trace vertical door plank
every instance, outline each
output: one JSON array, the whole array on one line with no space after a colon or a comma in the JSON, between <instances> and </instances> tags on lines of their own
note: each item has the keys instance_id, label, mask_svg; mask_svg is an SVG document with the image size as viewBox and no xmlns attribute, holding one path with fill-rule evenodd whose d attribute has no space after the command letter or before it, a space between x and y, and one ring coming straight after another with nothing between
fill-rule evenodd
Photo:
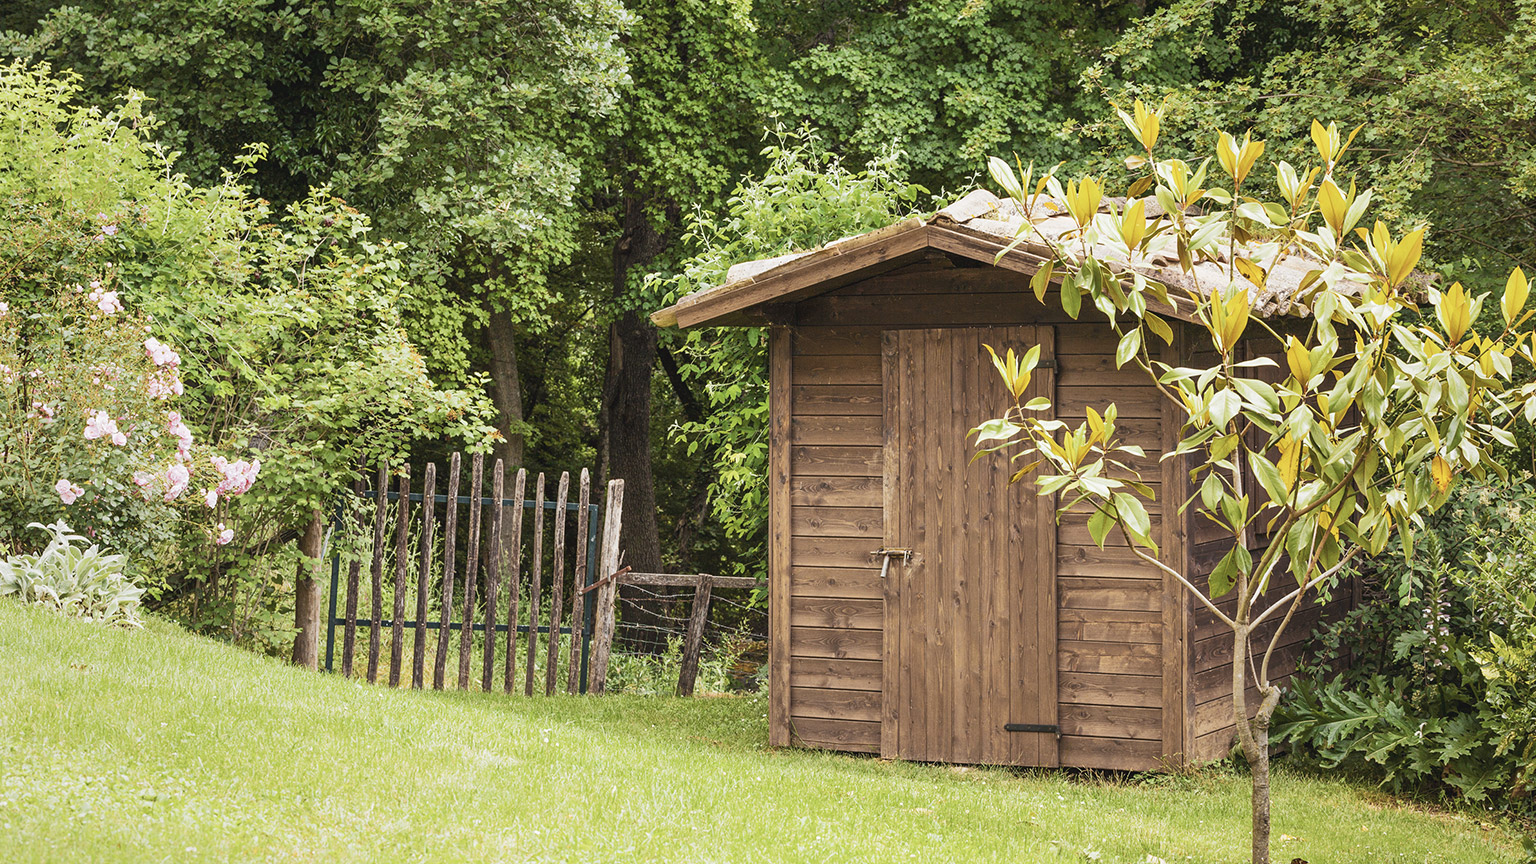
<instances>
[{"instance_id":1,"label":"vertical door plank","mask_svg":"<svg viewBox=\"0 0 1536 864\"><path fill-rule=\"evenodd\" d=\"M1056 726L1059 722L1057 675L1057 656L1056 547L1055 496L1038 496L1033 480L1025 490L1035 506L1024 511L1031 514L1034 543L1034 579L1030 580L1031 601L1035 616L1033 629L1039 648L1036 654L1035 678L1037 682L1039 713L1037 723ZM1054 328L1048 325L1034 328L1034 338L1041 346L1041 358L1052 363L1038 369L1032 383L1038 394L1055 404L1056 349ZM1049 768L1059 765L1059 736L1036 734L1033 764ZM1054 407L1042 419L1056 417Z\"/></svg>"},{"instance_id":2,"label":"vertical door plank","mask_svg":"<svg viewBox=\"0 0 1536 864\"><path fill-rule=\"evenodd\" d=\"M402 473L398 483L398 512L395 548L395 571L393 605L393 615L390 654L389 687L398 687L403 657L403 629L406 610L406 580L409 557L408 542L410 505L409 496L411 486L410 467L408 463L402 467Z\"/></svg>"},{"instance_id":3,"label":"vertical door plank","mask_svg":"<svg viewBox=\"0 0 1536 864\"><path fill-rule=\"evenodd\" d=\"M554 525L554 545L551 571L549 629L545 676L545 695L553 695L556 688L558 665L559 631L563 601L562 592L564 576L564 559L566 544L566 512L570 481L569 472L562 472L558 486Z\"/></svg>"},{"instance_id":4,"label":"vertical door plank","mask_svg":"<svg viewBox=\"0 0 1536 864\"><path fill-rule=\"evenodd\" d=\"M999 453L968 462L968 472L974 475L973 494L976 508L977 554L984 567L978 572L978 608L980 640L979 703L987 710L979 719L980 762L1005 765L1008 734L1001 727L1009 718L1009 699L1001 673L1006 670L1006 658L1013 650L1013 628L1006 604L1007 570L998 570L995 563L1003 561L1000 540L1008 530L1010 492L999 466L1007 463ZM980 411L968 420L973 425L1000 415L1012 402L985 356L978 355L973 361L976 367L975 391ZM1006 332L999 327L978 332L979 343L1005 352L1008 341ZM969 450L976 451L976 442L968 437Z\"/></svg>"},{"instance_id":5,"label":"vertical door plank","mask_svg":"<svg viewBox=\"0 0 1536 864\"><path fill-rule=\"evenodd\" d=\"M492 502L488 516L490 524L490 535L486 566L486 585L484 603L484 638L483 642L481 686L482 692L491 692L497 643L496 630L502 560L502 532L504 520L505 484L505 467L502 458L494 461L492 476Z\"/></svg>"},{"instance_id":6,"label":"vertical door plank","mask_svg":"<svg viewBox=\"0 0 1536 864\"><path fill-rule=\"evenodd\" d=\"M461 453L455 452L450 456L449 474L445 510L443 553L443 574L437 647L434 664L433 689L443 690L454 606L455 559L458 519L458 497L461 467Z\"/></svg>"},{"instance_id":7,"label":"vertical door plank","mask_svg":"<svg viewBox=\"0 0 1536 864\"><path fill-rule=\"evenodd\" d=\"M590 490L590 472L583 467L580 475L576 535L576 559L573 580L570 647L567 662L567 693L576 694L579 688L580 648L584 633L584 608L586 580L588 565L587 556L589 524Z\"/></svg>"},{"instance_id":8,"label":"vertical door plank","mask_svg":"<svg viewBox=\"0 0 1536 864\"><path fill-rule=\"evenodd\" d=\"M903 660L902 667L903 694L900 704L905 716L898 727L903 755L908 758L919 758L926 753L930 722L926 712L925 694L928 683L925 662L928 650L927 612L929 603L928 578L937 567L929 532L934 516L928 453L922 431L926 425L927 356L924 334L920 331L902 331L905 375L903 385L903 465L908 477L903 512L907 519L908 542L919 552L915 565L904 569L901 608L905 623L902 639Z\"/></svg>"},{"instance_id":9,"label":"vertical door plank","mask_svg":"<svg viewBox=\"0 0 1536 864\"><path fill-rule=\"evenodd\" d=\"M525 669L525 695L532 696L535 658L539 644L538 633L542 586L542 555L545 512L545 475L541 471L537 477L534 516L534 531L531 555L531 573L528 620L529 624Z\"/></svg>"},{"instance_id":10,"label":"vertical door plank","mask_svg":"<svg viewBox=\"0 0 1536 864\"><path fill-rule=\"evenodd\" d=\"M790 444L793 374L792 369L793 333L786 325L775 325L770 329L769 348L770 397L769 412L769 633L770 677L769 683L770 745L787 747L791 741L790 718L790 665L791 661L790 618L791 565L790 558L791 519L790 500Z\"/></svg>"},{"instance_id":11,"label":"vertical door plank","mask_svg":"<svg viewBox=\"0 0 1536 864\"><path fill-rule=\"evenodd\" d=\"M477 452L471 460L469 521L465 565L465 595L460 638L460 648L458 672L458 689L468 689L470 682L470 671L473 643L473 623L477 616L477 583L482 504L484 455Z\"/></svg>"},{"instance_id":12,"label":"vertical door plank","mask_svg":"<svg viewBox=\"0 0 1536 864\"><path fill-rule=\"evenodd\" d=\"M419 554L416 593L416 609L413 639L412 689L422 689L424 685L428 606L430 587L430 576L434 539L436 463L428 463L424 477L423 498L421 511L422 527L419 542Z\"/></svg>"},{"instance_id":13,"label":"vertical door plank","mask_svg":"<svg viewBox=\"0 0 1536 864\"><path fill-rule=\"evenodd\" d=\"M371 570L371 619L367 675L369 683L376 683L377 679L380 653L380 632L382 617L382 574L388 511L388 471L386 463L380 462L374 489L376 500Z\"/></svg>"},{"instance_id":14,"label":"vertical door plank","mask_svg":"<svg viewBox=\"0 0 1536 864\"><path fill-rule=\"evenodd\" d=\"M503 685L505 694L512 694L515 676L516 640L521 588L521 547L526 497L526 468L519 468L515 478L512 502L512 506L502 508L503 518L510 518L512 522L510 538L504 556L509 560L507 632L503 676Z\"/></svg>"},{"instance_id":15,"label":"vertical door plank","mask_svg":"<svg viewBox=\"0 0 1536 864\"><path fill-rule=\"evenodd\" d=\"M902 524L903 466L901 452L902 386L900 340L899 330L882 332L883 474L882 485L884 544L885 548L903 548L908 541ZM890 561L886 571L887 577L881 587L884 599L882 636L883 642L881 674L882 694L880 753L884 759L898 758L898 726L901 716L897 701L900 691L901 639L900 586L911 561Z\"/></svg>"},{"instance_id":16,"label":"vertical door plank","mask_svg":"<svg viewBox=\"0 0 1536 864\"><path fill-rule=\"evenodd\" d=\"M934 514L932 547L934 562L927 585L931 593L926 614L929 625L929 654L925 659L927 683L925 705L930 733L925 747L926 759L948 762L952 727L950 708L954 698L950 603L950 573L955 565L950 539L954 532L953 497L947 481L945 459L947 454L938 441L942 430L947 429L953 413L950 398L952 390L950 344L941 331L925 331L925 354L928 367L924 398L927 421L924 425L931 495L930 499Z\"/></svg>"}]
</instances>

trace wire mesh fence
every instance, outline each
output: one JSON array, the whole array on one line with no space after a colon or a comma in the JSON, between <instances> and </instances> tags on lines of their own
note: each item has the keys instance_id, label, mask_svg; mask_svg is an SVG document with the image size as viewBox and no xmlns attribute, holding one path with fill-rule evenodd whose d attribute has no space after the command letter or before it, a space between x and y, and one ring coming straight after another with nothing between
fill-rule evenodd
<instances>
[{"instance_id":1,"label":"wire mesh fence","mask_svg":"<svg viewBox=\"0 0 1536 864\"><path fill-rule=\"evenodd\" d=\"M696 588L625 582L620 589L620 597L607 682L608 691L647 694L672 693L678 686L688 661L688 633L695 614ZM712 586L693 671L693 693L754 692L764 686L767 657L767 612L764 603L754 602L755 588Z\"/></svg>"}]
</instances>

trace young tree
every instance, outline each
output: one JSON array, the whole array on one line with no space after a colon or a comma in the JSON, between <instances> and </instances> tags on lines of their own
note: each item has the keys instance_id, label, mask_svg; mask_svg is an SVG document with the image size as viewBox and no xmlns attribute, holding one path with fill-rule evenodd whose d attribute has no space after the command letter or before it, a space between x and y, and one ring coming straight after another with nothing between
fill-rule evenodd
<instances>
[{"instance_id":1,"label":"young tree","mask_svg":"<svg viewBox=\"0 0 1536 864\"><path fill-rule=\"evenodd\" d=\"M1263 201L1245 194L1265 143L1221 133L1216 155L1224 180L1205 187L1209 158L1197 165L1155 157L1160 117L1137 102L1134 114L1119 112L1144 152L1127 161L1141 176L1122 206L1104 198L1099 180L1019 177L1006 162L991 160L992 175L1025 218L1016 241L1045 259L1032 285L1040 299L1055 281L1065 313L1076 318L1085 299L1121 334L1116 361L1143 369L1184 418L1178 446L1163 459L1187 458L1194 496L1164 503L1165 518L1191 510L1230 538L1229 551L1208 574L1161 557L1143 501L1154 496L1131 467L1141 448L1120 443L1113 403L1075 428L1040 416L1050 404L1037 397L974 430L984 451L1008 450L1021 465L1014 482L1037 472L1039 494L1061 494L1062 509L1087 508L1096 543L1119 527L1136 556L1177 580L1232 633L1232 706L1241 749L1252 770L1252 860L1268 863L1270 826L1269 721L1283 692L1270 674L1280 635L1305 603L1326 597L1353 555L1380 553L1395 532L1409 555L1425 515L1440 507L1459 474L1505 473L1493 454L1514 444L1509 425L1536 415L1536 386L1512 381L1512 362L1534 360L1525 275L1515 270L1500 301L1503 329L1489 337L1471 329L1488 296L1471 296L1459 283L1440 291L1414 276L1426 228L1395 237L1383 223L1360 227L1372 196L1341 176L1339 160L1353 139L1314 122L1311 131L1322 165L1300 171L1281 161L1274 170L1282 201ZM1198 369L1165 363L1153 337L1171 345L1176 335L1165 319L1176 309L1218 360ZM1037 362L1038 350L993 359L1011 393L1024 394ZM1144 273L1152 257L1179 262L1184 278L1161 284ZM1068 214L1076 227L1057 238L1035 229L1035 221L1053 212ZM1252 311L1259 296L1307 315L1266 319ZM1276 356L1243 359L1236 350L1245 339L1269 340ZM1280 264L1307 270L1294 289L1278 287Z\"/></svg>"}]
</instances>

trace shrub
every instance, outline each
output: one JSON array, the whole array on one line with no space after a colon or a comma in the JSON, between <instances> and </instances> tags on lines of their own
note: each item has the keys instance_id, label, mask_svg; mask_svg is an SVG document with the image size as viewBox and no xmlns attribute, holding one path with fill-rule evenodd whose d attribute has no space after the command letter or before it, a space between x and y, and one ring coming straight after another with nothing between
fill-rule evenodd
<instances>
[{"instance_id":1,"label":"shrub","mask_svg":"<svg viewBox=\"0 0 1536 864\"><path fill-rule=\"evenodd\" d=\"M245 185L264 151L254 146L217 186L196 187L174 169L179 156L154 143L158 125L135 92L108 110L78 104L78 80L37 66L0 65L0 225L0 299L9 309L0 322L0 379L0 450L0 543L18 541L28 520L64 517L85 535L130 552L151 600L197 630L276 650L293 597L298 537L365 463L398 458L415 440L448 436L489 448L489 404L481 393L435 387L421 355L406 337L398 309L413 289L403 281L401 245L373 237L369 218L321 188L279 213ZM227 469L249 471L260 461L261 481L249 495L230 501ZM167 415L166 387L181 388L175 419ZM176 381L150 382L174 355ZM162 499L182 485L175 509ZM112 312L91 308L111 294ZM174 461L192 475L169 474Z\"/></svg>"},{"instance_id":2,"label":"shrub","mask_svg":"<svg viewBox=\"0 0 1536 864\"><path fill-rule=\"evenodd\" d=\"M111 239L120 232L112 216L72 214L50 204L14 198L7 206L9 220L0 237L0 379L0 540L24 546L22 526L37 518L69 521L91 536L119 548L146 549L169 538L180 521L184 538L212 544L230 541L231 533L217 521L220 499L247 491L259 470L259 461L229 460L196 438L178 409L183 391L178 353L156 338L151 319L120 295Z\"/></svg>"},{"instance_id":3,"label":"shrub","mask_svg":"<svg viewBox=\"0 0 1536 864\"><path fill-rule=\"evenodd\" d=\"M74 544L86 542L86 538L72 532L66 523L59 521L49 526L33 522L30 526L50 533L50 540L41 553L34 555L14 555L0 560L0 596L16 595L23 602L48 607L97 623L140 626L139 609L143 589L133 584L125 574L125 556L105 554L96 543L82 549Z\"/></svg>"},{"instance_id":4,"label":"shrub","mask_svg":"<svg viewBox=\"0 0 1536 864\"><path fill-rule=\"evenodd\" d=\"M1536 592L1536 491L1523 483L1463 486L1429 523L1424 542L1406 567L1397 549L1360 568L1371 601L1322 632L1323 657L1302 676L1279 710L1273 736L1330 767L1354 765L1375 773L1394 790L1434 793L1453 791L1472 803L1512 804L1526 798L1536 774Z\"/></svg>"}]
</instances>

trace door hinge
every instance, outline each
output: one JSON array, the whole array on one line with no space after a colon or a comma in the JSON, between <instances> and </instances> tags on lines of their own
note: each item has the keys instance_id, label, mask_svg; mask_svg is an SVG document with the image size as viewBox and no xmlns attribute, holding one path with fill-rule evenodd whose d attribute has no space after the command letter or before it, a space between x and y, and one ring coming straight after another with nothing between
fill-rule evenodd
<instances>
[{"instance_id":1,"label":"door hinge","mask_svg":"<svg viewBox=\"0 0 1536 864\"><path fill-rule=\"evenodd\" d=\"M1041 359L1036 363L1036 368L1042 368L1055 369L1057 366L1056 360L1052 358L1047 358L1045 359Z\"/></svg>"},{"instance_id":2,"label":"door hinge","mask_svg":"<svg viewBox=\"0 0 1536 864\"><path fill-rule=\"evenodd\" d=\"M1051 724L1007 723L1004 727L1005 731L1012 732L1021 732L1044 733L1055 734L1059 739L1060 735L1059 726Z\"/></svg>"}]
</instances>

